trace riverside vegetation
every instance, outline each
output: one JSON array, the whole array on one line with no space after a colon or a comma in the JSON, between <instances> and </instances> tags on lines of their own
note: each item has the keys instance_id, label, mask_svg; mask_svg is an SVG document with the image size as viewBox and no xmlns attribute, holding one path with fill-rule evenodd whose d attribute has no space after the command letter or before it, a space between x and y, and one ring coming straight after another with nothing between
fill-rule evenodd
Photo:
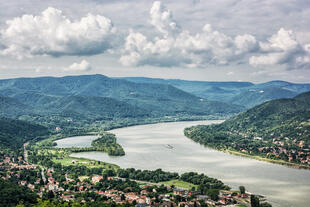
<instances>
[{"instance_id":1,"label":"riverside vegetation","mask_svg":"<svg viewBox=\"0 0 310 207\"><path fill-rule=\"evenodd\" d=\"M121 145L120 145L116 142L116 138L114 134L105 132L103 133L101 133L100 138L97 139L92 141L91 143L92 147L86 147L70 148L72 152L78 152L95 151L99 151L106 152L108 155L113 156L123 156L126 154L125 153Z\"/></svg>"},{"instance_id":2,"label":"riverside vegetation","mask_svg":"<svg viewBox=\"0 0 310 207\"><path fill-rule=\"evenodd\" d=\"M230 119L220 124L216 125L188 127L184 132L186 136L193 140L209 147L234 153L241 155L248 155L252 157L262 158L262 160L283 164L305 168L310 168L310 91L299 95L292 99L281 99L268 102L253 108Z\"/></svg>"}]
</instances>

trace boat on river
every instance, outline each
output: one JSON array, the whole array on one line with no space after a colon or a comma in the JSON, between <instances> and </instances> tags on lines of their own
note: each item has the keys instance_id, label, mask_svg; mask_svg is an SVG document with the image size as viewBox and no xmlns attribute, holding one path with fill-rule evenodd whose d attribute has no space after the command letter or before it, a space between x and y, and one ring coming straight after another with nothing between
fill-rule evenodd
<instances>
[{"instance_id":1,"label":"boat on river","mask_svg":"<svg viewBox=\"0 0 310 207\"><path fill-rule=\"evenodd\" d=\"M173 146L169 144L165 145L165 147L169 149L173 149Z\"/></svg>"}]
</instances>

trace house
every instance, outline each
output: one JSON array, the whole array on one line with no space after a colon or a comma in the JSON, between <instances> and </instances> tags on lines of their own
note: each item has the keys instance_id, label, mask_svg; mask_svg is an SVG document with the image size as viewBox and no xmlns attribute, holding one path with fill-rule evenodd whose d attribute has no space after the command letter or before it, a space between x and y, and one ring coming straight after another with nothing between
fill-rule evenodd
<instances>
[{"instance_id":1,"label":"house","mask_svg":"<svg viewBox=\"0 0 310 207\"><path fill-rule=\"evenodd\" d=\"M209 199L209 197L205 195L198 195L196 196L198 200L204 200L205 201Z\"/></svg>"},{"instance_id":2,"label":"house","mask_svg":"<svg viewBox=\"0 0 310 207\"><path fill-rule=\"evenodd\" d=\"M92 177L92 183L95 184L99 182L101 182L99 181L103 179L103 176L96 175Z\"/></svg>"},{"instance_id":3,"label":"house","mask_svg":"<svg viewBox=\"0 0 310 207\"><path fill-rule=\"evenodd\" d=\"M64 191L64 188L60 187L59 186L58 191Z\"/></svg>"},{"instance_id":4,"label":"house","mask_svg":"<svg viewBox=\"0 0 310 207\"><path fill-rule=\"evenodd\" d=\"M123 200L121 200L121 196L117 195L112 199L117 203L119 203Z\"/></svg>"},{"instance_id":5,"label":"house","mask_svg":"<svg viewBox=\"0 0 310 207\"><path fill-rule=\"evenodd\" d=\"M146 200L147 197L145 196L141 196L137 199L137 203L147 203Z\"/></svg>"},{"instance_id":6,"label":"house","mask_svg":"<svg viewBox=\"0 0 310 207\"><path fill-rule=\"evenodd\" d=\"M202 192L198 191L191 191L187 194L189 195L187 196L198 195Z\"/></svg>"},{"instance_id":7,"label":"house","mask_svg":"<svg viewBox=\"0 0 310 207\"><path fill-rule=\"evenodd\" d=\"M144 185L143 184L142 189L145 189L149 187L152 187L152 185Z\"/></svg>"},{"instance_id":8,"label":"house","mask_svg":"<svg viewBox=\"0 0 310 207\"><path fill-rule=\"evenodd\" d=\"M48 180L49 183L54 184L55 180L53 177L49 177Z\"/></svg>"},{"instance_id":9,"label":"house","mask_svg":"<svg viewBox=\"0 0 310 207\"><path fill-rule=\"evenodd\" d=\"M146 195L147 194L147 190L143 190L139 193L142 195Z\"/></svg>"},{"instance_id":10,"label":"house","mask_svg":"<svg viewBox=\"0 0 310 207\"><path fill-rule=\"evenodd\" d=\"M114 194L118 193L118 190L115 190L111 189L113 190L109 190L106 192L110 194Z\"/></svg>"},{"instance_id":11,"label":"house","mask_svg":"<svg viewBox=\"0 0 310 207\"><path fill-rule=\"evenodd\" d=\"M10 161L10 157L6 156L4 160L2 161L5 163L9 163Z\"/></svg>"},{"instance_id":12,"label":"house","mask_svg":"<svg viewBox=\"0 0 310 207\"><path fill-rule=\"evenodd\" d=\"M70 201L74 199L74 196L72 195L66 195L62 194L62 199L65 201Z\"/></svg>"},{"instance_id":13,"label":"house","mask_svg":"<svg viewBox=\"0 0 310 207\"><path fill-rule=\"evenodd\" d=\"M49 190L52 191L57 191L58 189L58 185L54 184L49 184L48 187Z\"/></svg>"},{"instance_id":14,"label":"house","mask_svg":"<svg viewBox=\"0 0 310 207\"><path fill-rule=\"evenodd\" d=\"M174 188L173 191L173 192L175 195L179 195L183 196L187 194L187 190L185 189L178 188Z\"/></svg>"},{"instance_id":15,"label":"house","mask_svg":"<svg viewBox=\"0 0 310 207\"><path fill-rule=\"evenodd\" d=\"M24 186L25 186L27 182L27 181L24 180L19 183Z\"/></svg>"},{"instance_id":16,"label":"house","mask_svg":"<svg viewBox=\"0 0 310 207\"><path fill-rule=\"evenodd\" d=\"M34 191L35 187L34 185L29 183L27 186L29 188L33 191Z\"/></svg>"},{"instance_id":17,"label":"house","mask_svg":"<svg viewBox=\"0 0 310 207\"><path fill-rule=\"evenodd\" d=\"M37 178L36 182L33 184L39 184L41 180L40 178Z\"/></svg>"}]
</instances>

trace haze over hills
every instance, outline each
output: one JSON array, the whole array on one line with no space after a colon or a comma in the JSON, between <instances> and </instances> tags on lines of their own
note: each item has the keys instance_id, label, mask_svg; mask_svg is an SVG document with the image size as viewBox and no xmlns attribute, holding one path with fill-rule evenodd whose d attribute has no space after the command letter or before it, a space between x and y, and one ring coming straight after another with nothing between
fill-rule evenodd
<instances>
[{"instance_id":1,"label":"haze over hills","mask_svg":"<svg viewBox=\"0 0 310 207\"><path fill-rule=\"evenodd\" d=\"M248 82L221 82L199 81L191 81L172 79L159 79L155 78L133 77L127 77L123 79L139 83L154 83L169 84L175 87L200 97L204 98L208 100L219 101L243 106L249 108L258 105L267 101L282 98L291 98L299 94L310 90L310 84L299 84L282 81L272 81L264 83L259 84L255 84Z\"/></svg>"}]
</instances>

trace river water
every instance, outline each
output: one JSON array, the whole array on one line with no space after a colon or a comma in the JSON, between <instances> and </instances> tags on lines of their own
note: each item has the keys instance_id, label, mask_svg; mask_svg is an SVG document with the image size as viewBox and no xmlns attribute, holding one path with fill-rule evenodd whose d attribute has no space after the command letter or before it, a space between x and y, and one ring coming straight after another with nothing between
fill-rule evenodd
<instances>
[{"instance_id":1,"label":"river water","mask_svg":"<svg viewBox=\"0 0 310 207\"><path fill-rule=\"evenodd\" d=\"M208 174L206 175L217 178L236 189L243 184L249 192L265 195L269 201L276 207L282 206L287 207L295 206L306 207L310 207L310 170L295 169L284 166L264 162L220 152L200 145L187 138L182 134L185 127L201 124L205 124L220 123L221 121L211 121L178 122L144 125L117 129L110 131L117 135L118 141L124 148L126 155L122 157L113 157L101 152L87 152L71 154L75 157L80 157L103 161L116 164L123 168L152 169L161 168L166 171L172 171L181 173L191 171ZM89 146L91 141L97 137L86 136L85 137L69 138L58 140L58 147L78 146ZM167 145L173 146L172 150Z\"/></svg>"}]
</instances>

